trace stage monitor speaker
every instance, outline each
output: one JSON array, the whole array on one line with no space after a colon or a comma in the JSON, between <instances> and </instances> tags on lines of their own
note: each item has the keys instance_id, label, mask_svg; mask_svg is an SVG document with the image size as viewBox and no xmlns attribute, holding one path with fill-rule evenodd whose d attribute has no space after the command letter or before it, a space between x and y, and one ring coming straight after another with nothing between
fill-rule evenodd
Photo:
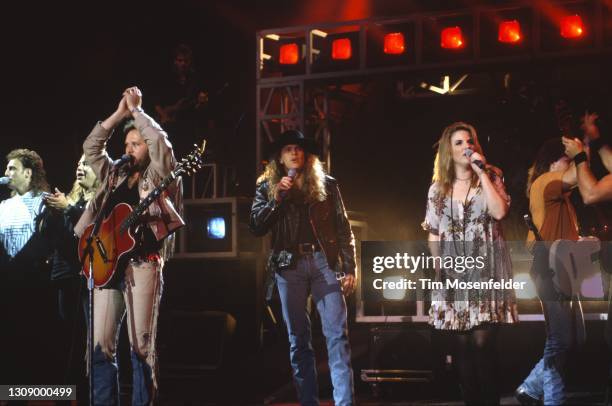
<instances>
[{"instance_id":1,"label":"stage monitor speaker","mask_svg":"<svg viewBox=\"0 0 612 406\"><path fill-rule=\"evenodd\" d=\"M255 253L260 251L262 242L249 232L248 223L252 198L227 197L220 198L186 199L184 203L184 216L187 226L178 231L178 247L175 258L235 258L244 253Z\"/></svg>"}]
</instances>

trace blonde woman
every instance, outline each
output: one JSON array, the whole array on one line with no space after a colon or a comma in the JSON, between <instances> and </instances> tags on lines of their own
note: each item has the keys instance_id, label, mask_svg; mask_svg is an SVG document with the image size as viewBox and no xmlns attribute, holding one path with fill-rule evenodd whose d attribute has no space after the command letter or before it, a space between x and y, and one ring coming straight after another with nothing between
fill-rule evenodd
<instances>
[{"instance_id":1,"label":"blonde woman","mask_svg":"<svg viewBox=\"0 0 612 406\"><path fill-rule=\"evenodd\" d=\"M70 191L67 196L56 188L54 193L45 195L44 202L48 209L43 228L44 233L49 235L49 241L53 244L52 255L52 267L51 280L58 280L76 277L79 273L79 263L77 253L77 241L74 235L74 226L81 216L87 204L94 196L99 184L97 177L83 155L78 162L76 172L76 178Z\"/></svg>"},{"instance_id":2,"label":"blonde woman","mask_svg":"<svg viewBox=\"0 0 612 406\"><path fill-rule=\"evenodd\" d=\"M57 370L66 384L78 382L79 386L85 385L82 364L84 346L80 345L85 338L77 339L77 335L81 332L84 319L83 298L83 279L80 275L80 269L77 251L77 240L74 234L74 226L82 215L86 205L93 197L100 183L83 155L78 162L76 172L76 178L70 192L66 195L56 188L54 193L45 195L43 200L46 208L41 226L41 233L47 243L51 268L51 279L57 300L58 327L55 331L58 337L56 350L61 355L62 363ZM78 399L86 402L86 396ZM78 392L86 395L86 390Z\"/></svg>"}]
</instances>

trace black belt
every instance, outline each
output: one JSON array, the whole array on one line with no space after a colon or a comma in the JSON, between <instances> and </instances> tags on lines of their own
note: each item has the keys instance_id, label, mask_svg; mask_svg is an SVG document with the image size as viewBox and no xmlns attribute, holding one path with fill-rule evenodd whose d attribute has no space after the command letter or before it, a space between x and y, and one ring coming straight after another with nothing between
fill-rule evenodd
<instances>
[{"instance_id":1,"label":"black belt","mask_svg":"<svg viewBox=\"0 0 612 406\"><path fill-rule=\"evenodd\" d=\"M308 255L321 250L319 244L313 243L301 243L296 245L296 254L301 255Z\"/></svg>"}]
</instances>

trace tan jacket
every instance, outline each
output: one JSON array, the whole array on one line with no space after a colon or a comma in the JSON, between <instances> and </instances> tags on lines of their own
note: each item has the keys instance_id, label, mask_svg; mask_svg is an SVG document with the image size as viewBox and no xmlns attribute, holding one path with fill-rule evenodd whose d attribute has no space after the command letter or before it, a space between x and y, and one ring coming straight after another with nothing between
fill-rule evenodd
<instances>
[{"instance_id":1,"label":"tan jacket","mask_svg":"<svg viewBox=\"0 0 612 406\"><path fill-rule=\"evenodd\" d=\"M139 113L135 119L136 128L142 136L147 144L150 158L150 163L139 180L138 187L140 198L144 199L174 168L176 163L172 148L167 135L153 119L144 113ZM95 197L88 206L74 229L76 235L80 237L88 225L93 223L97 211L103 201L105 196L111 189L113 185L109 185L110 173L113 161L109 156L106 150L106 144L112 134L113 130L106 130L99 121L84 142L83 149L86 159L98 178L102 180L101 185ZM162 240L179 228L185 225L174 204L181 205L182 192L179 181L172 183L166 191L150 205L146 212L144 220L150 228L158 241ZM127 174L123 172L118 172L115 188L127 180Z\"/></svg>"}]
</instances>

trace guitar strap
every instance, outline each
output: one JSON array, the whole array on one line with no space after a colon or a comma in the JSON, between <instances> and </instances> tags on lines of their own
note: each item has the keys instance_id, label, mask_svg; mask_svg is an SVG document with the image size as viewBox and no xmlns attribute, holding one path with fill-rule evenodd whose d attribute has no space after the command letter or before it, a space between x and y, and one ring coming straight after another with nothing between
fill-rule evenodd
<instances>
[{"instance_id":1,"label":"guitar strap","mask_svg":"<svg viewBox=\"0 0 612 406\"><path fill-rule=\"evenodd\" d=\"M105 195L100 207L97 209L101 209L99 210L105 209L108 201L113 192L116 190L117 176L117 171L113 171L112 168L108 175L107 189L108 191ZM103 216L104 214L102 213L98 213Z\"/></svg>"}]
</instances>

